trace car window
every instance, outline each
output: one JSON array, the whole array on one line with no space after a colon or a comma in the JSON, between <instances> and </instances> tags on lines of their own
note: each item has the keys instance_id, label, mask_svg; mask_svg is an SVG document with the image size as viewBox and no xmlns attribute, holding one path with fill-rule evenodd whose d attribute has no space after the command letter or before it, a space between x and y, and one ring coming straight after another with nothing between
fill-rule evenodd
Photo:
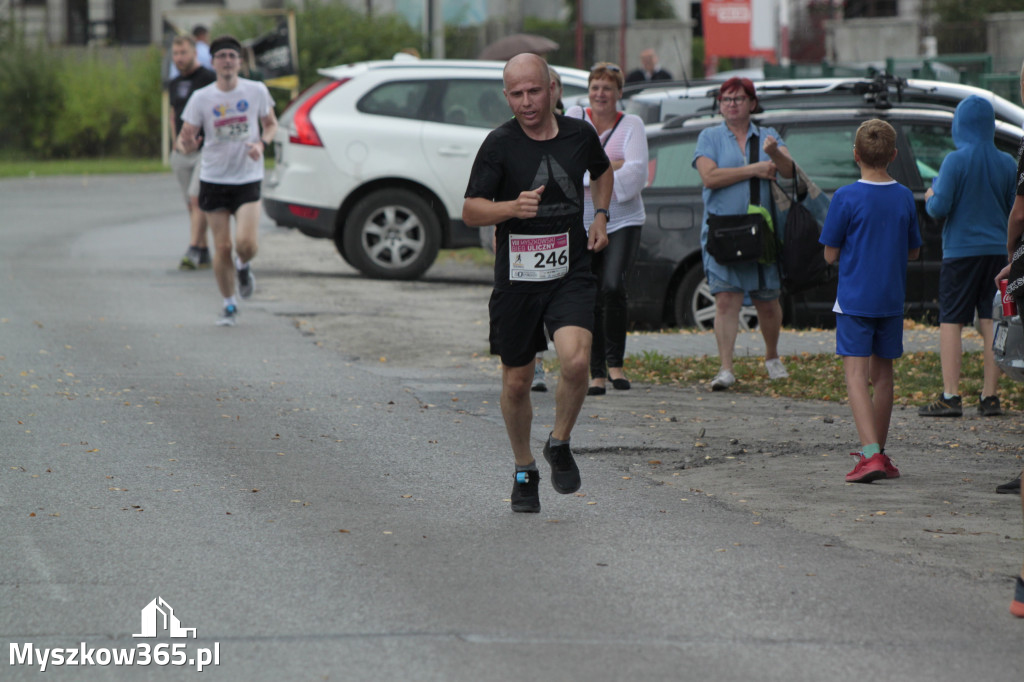
<instances>
[{"instance_id":1,"label":"car window","mask_svg":"<svg viewBox=\"0 0 1024 682\"><path fill-rule=\"evenodd\" d=\"M782 134L791 156L796 162L821 189L829 192L860 179L860 171L853 158L853 147L857 123L824 126L790 127Z\"/></svg>"},{"instance_id":2,"label":"car window","mask_svg":"<svg viewBox=\"0 0 1024 682\"><path fill-rule=\"evenodd\" d=\"M933 178L937 176L943 159L949 153L955 150L955 145L952 139L950 128L946 125L924 124L905 124L901 125L901 131L912 149L918 171L925 186L930 186Z\"/></svg>"},{"instance_id":3,"label":"car window","mask_svg":"<svg viewBox=\"0 0 1024 682\"><path fill-rule=\"evenodd\" d=\"M419 80L417 81L397 81L382 84L365 95L357 104L357 109L363 113L406 118L419 118L423 103L432 81Z\"/></svg>"},{"instance_id":4,"label":"car window","mask_svg":"<svg viewBox=\"0 0 1024 682\"><path fill-rule=\"evenodd\" d=\"M588 94L588 88L569 84L563 82L563 101L564 101L584 95Z\"/></svg>"},{"instance_id":5,"label":"car window","mask_svg":"<svg viewBox=\"0 0 1024 682\"><path fill-rule=\"evenodd\" d=\"M692 165L697 139L696 134L684 136L666 136L649 141L649 188L672 188L699 189L702 185L699 173Z\"/></svg>"},{"instance_id":6,"label":"car window","mask_svg":"<svg viewBox=\"0 0 1024 682\"><path fill-rule=\"evenodd\" d=\"M502 81L492 80L455 80L449 81L441 98L438 115L440 122L451 124L492 129L511 118L511 113L502 91Z\"/></svg>"}]
</instances>

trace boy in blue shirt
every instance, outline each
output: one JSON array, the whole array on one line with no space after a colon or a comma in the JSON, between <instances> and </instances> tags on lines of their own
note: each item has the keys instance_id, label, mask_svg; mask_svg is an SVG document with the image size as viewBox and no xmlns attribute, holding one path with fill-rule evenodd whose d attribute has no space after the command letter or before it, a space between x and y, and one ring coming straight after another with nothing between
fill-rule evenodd
<instances>
[{"instance_id":1,"label":"boy in blue shirt","mask_svg":"<svg viewBox=\"0 0 1024 682\"><path fill-rule=\"evenodd\" d=\"M855 137L854 158L861 170L861 181L838 189L832 198L821 236L825 258L830 264L839 261L839 279L835 305L837 354L842 356L849 401L862 447L860 452L850 453L858 459L855 468L845 476L847 482L867 483L884 478L897 478L901 473L883 452L888 432L893 404L893 360L902 356L903 348L903 313L906 287L907 261L919 257L921 240L914 197L911 191L890 178L886 168L896 157L896 131L885 121L873 119L860 124Z\"/></svg>"}]
</instances>

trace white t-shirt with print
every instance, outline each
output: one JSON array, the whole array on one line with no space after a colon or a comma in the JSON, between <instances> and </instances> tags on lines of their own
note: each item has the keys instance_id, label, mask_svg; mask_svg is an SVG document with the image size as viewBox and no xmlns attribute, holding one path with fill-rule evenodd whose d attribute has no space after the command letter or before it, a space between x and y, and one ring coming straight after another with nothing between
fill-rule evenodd
<instances>
[{"instance_id":1,"label":"white t-shirt with print","mask_svg":"<svg viewBox=\"0 0 1024 682\"><path fill-rule=\"evenodd\" d=\"M259 143L260 137L260 119L273 111L273 101L266 85L261 82L239 78L237 86L231 91L220 91L216 82L195 91L189 99L182 116L183 121L203 128L204 140L200 177L202 181L220 184L240 185L262 180L264 173L263 156L254 161L248 154L247 142Z\"/></svg>"}]
</instances>

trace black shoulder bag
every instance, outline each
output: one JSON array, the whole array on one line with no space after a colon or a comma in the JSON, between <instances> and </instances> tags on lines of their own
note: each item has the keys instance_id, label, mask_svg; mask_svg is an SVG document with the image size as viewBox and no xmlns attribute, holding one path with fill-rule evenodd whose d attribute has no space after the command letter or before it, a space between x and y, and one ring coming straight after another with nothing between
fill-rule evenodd
<instances>
[{"instance_id":1,"label":"black shoulder bag","mask_svg":"<svg viewBox=\"0 0 1024 682\"><path fill-rule=\"evenodd\" d=\"M760 178L750 178L750 206L747 213L724 215L709 214L706 247L707 253L720 263L725 264L754 262L771 263L776 260L776 249L774 231L770 222L760 206ZM756 163L759 158L759 136L755 134L751 139L750 163Z\"/></svg>"}]
</instances>

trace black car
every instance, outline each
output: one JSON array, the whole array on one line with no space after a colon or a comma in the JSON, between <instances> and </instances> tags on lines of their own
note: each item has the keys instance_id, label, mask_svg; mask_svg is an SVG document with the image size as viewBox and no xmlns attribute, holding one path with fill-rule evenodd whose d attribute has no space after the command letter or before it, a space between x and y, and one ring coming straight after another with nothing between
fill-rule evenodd
<instances>
[{"instance_id":1,"label":"black car","mask_svg":"<svg viewBox=\"0 0 1024 682\"><path fill-rule=\"evenodd\" d=\"M640 327L681 326L712 327L715 302L710 295L701 262L700 237L703 209L700 177L692 163L698 135L702 129L722 123L719 115L677 119L648 127L650 178L642 194L647 214L635 267L629 275L630 320ZM951 133L953 111L902 107L880 109L865 107L761 112L752 118L756 124L777 129L797 163L829 196L836 188L857 181L861 175L851 153L858 124L875 117L892 123L898 134L898 156L889 169L892 177L912 190L917 201L923 244L920 258L908 264L906 315L921 319L938 314L938 276L942 258L941 235L942 222L929 217L924 208L924 195L945 156L955 148ZM786 323L797 327L834 324L835 283L782 299ZM1021 128L996 121L996 147L1015 156L1021 140ZM756 311L750 306L741 313L742 328L756 327Z\"/></svg>"}]
</instances>

